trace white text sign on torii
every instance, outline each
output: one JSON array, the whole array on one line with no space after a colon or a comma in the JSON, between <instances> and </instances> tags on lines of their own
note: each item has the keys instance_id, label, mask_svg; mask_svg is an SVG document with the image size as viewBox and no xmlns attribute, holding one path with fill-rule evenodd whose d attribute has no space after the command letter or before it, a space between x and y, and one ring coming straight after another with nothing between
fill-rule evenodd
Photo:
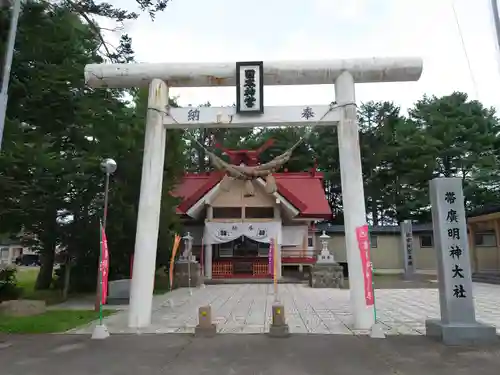
<instances>
[{"instance_id":1,"label":"white text sign on torii","mask_svg":"<svg viewBox=\"0 0 500 375\"><path fill-rule=\"evenodd\" d=\"M85 82L92 87L126 88L150 86L141 186L129 313L129 326L137 328L149 326L151 322L151 315L163 174L166 127L190 127L189 122L183 119L189 109L172 109L170 120L164 113L168 105L168 87L191 87L236 86L236 63L140 63L136 64L92 64L85 67ZM370 329L374 322L373 307L365 304L361 257L358 249L355 230L366 223L366 218L355 97L355 83L373 83L415 81L420 78L423 64L421 58L368 58L324 61L297 61L263 62L263 78L266 85L304 85L335 84L335 100L339 106L324 119L324 125L337 125L347 255L350 277L351 307L354 318L354 327L358 329ZM266 107L264 113L251 121L245 116L234 116L229 127L274 126L287 120L294 125L308 125L308 120L292 121L303 107ZM196 126L211 127L224 127L223 121L217 123L217 116L224 118L233 114L229 106L201 111ZM317 111L321 111L320 107L309 105Z\"/></svg>"}]
</instances>

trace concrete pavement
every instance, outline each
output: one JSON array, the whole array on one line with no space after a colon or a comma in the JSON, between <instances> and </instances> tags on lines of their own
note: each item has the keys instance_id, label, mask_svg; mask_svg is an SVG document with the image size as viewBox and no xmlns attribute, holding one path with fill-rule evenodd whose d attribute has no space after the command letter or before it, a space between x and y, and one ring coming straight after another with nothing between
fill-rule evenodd
<instances>
[{"instance_id":1,"label":"concrete pavement","mask_svg":"<svg viewBox=\"0 0 500 375\"><path fill-rule=\"evenodd\" d=\"M2 375L136 375L140 374L199 375L269 375L327 375L385 375L389 374L410 375L446 375L467 374L496 375L500 366L500 344L484 348L450 348L421 336L392 336L386 339L371 339L365 336L341 335L319 335L296 334L287 339L273 339L261 334L253 335L238 335L232 334L220 335L212 339L195 338L186 334L146 335L114 335L104 341L91 341L87 335L0 336L0 366Z\"/></svg>"}]
</instances>

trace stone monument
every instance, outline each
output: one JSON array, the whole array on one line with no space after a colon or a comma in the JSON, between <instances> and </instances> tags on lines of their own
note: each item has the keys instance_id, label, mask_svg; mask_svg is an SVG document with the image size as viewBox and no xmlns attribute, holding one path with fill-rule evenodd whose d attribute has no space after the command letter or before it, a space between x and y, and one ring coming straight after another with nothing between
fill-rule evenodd
<instances>
[{"instance_id":1,"label":"stone monument","mask_svg":"<svg viewBox=\"0 0 500 375\"><path fill-rule=\"evenodd\" d=\"M404 276L406 279L410 279L414 276L415 272L415 267L413 255L413 239L412 224L411 220L405 220L400 224L401 230L401 235L404 257Z\"/></svg>"},{"instance_id":2,"label":"stone monument","mask_svg":"<svg viewBox=\"0 0 500 375\"><path fill-rule=\"evenodd\" d=\"M311 269L309 283L312 288L342 288L344 284L343 267L335 262L334 256L330 252L328 248L328 241L329 237L324 230L320 238L322 245L321 253L318 255L316 263Z\"/></svg>"},{"instance_id":3,"label":"stone monument","mask_svg":"<svg viewBox=\"0 0 500 375\"><path fill-rule=\"evenodd\" d=\"M120 280L115 280L108 283L109 292L108 293L107 304L112 305L128 304L130 295L130 287L131 279L122 279Z\"/></svg>"},{"instance_id":4,"label":"stone monument","mask_svg":"<svg viewBox=\"0 0 500 375\"><path fill-rule=\"evenodd\" d=\"M284 305L275 303L272 307L272 321L270 327L269 333L269 337L280 338L285 338L290 336L289 327L286 322Z\"/></svg>"},{"instance_id":5,"label":"stone monument","mask_svg":"<svg viewBox=\"0 0 500 375\"><path fill-rule=\"evenodd\" d=\"M432 211L433 231L438 264L439 292L441 319L426 320L426 335L438 339L448 345L468 345L482 343L492 343L498 340L495 327L476 322L471 275L471 270L463 192L461 178L436 178L430 181L430 194Z\"/></svg>"},{"instance_id":6,"label":"stone monument","mask_svg":"<svg viewBox=\"0 0 500 375\"><path fill-rule=\"evenodd\" d=\"M195 337L213 337L217 334L217 329L216 325L212 321L212 317L211 308L208 304L207 306L200 306L198 313L198 318L199 322L195 329Z\"/></svg>"}]
</instances>

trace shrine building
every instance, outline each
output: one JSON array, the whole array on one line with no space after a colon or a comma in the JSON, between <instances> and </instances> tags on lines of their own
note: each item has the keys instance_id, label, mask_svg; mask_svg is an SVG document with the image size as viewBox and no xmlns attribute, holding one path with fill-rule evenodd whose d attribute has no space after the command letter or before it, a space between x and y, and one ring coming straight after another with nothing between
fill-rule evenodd
<instances>
[{"instance_id":1,"label":"shrine building","mask_svg":"<svg viewBox=\"0 0 500 375\"><path fill-rule=\"evenodd\" d=\"M332 219L332 212L323 189L323 174L313 168L306 172L288 172L272 173L278 190L270 194L265 188L266 181L258 179L252 181L253 191L249 192L245 181L234 179L226 188L222 182L225 174L218 171L203 173L186 173L171 195L182 199L176 210L183 223L184 233L189 232L193 238L193 254L201 264L206 279L238 278L270 278L269 267L269 247L272 240L279 245L276 247L277 261L277 276L281 277L284 269L291 268L300 271L316 262L316 240L314 234L314 222ZM231 164L238 165L254 166L259 164L259 154L270 144L269 142L258 150L230 150L222 148L224 154L228 156Z\"/></svg>"}]
</instances>

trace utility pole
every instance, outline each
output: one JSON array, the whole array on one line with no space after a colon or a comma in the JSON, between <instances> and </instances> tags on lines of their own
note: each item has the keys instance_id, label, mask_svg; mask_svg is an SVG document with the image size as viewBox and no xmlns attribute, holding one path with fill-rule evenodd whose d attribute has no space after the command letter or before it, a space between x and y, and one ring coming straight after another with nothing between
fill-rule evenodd
<instances>
[{"instance_id":1,"label":"utility pole","mask_svg":"<svg viewBox=\"0 0 500 375\"><path fill-rule=\"evenodd\" d=\"M0 151L1 151L3 136L5 121L8 98L8 89L11 71L12 62L18 23L21 7L21 0L0 0L0 7L12 5L11 19L8 37L4 59L3 74L0 95Z\"/></svg>"},{"instance_id":2,"label":"utility pole","mask_svg":"<svg viewBox=\"0 0 500 375\"><path fill-rule=\"evenodd\" d=\"M498 0L491 0L491 10L493 17L493 21L495 29L495 36L497 49L497 53L500 53L500 18L499 11Z\"/></svg>"}]
</instances>

